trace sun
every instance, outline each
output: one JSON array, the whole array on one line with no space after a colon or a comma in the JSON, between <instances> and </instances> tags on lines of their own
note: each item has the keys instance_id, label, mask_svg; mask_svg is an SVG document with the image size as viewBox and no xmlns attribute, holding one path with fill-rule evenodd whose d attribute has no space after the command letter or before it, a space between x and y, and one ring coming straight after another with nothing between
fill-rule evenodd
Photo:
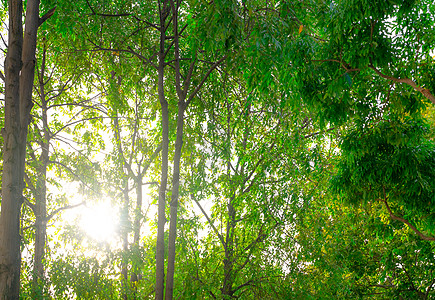
<instances>
[{"instance_id":1,"label":"sun","mask_svg":"<svg viewBox=\"0 0 435 300\"><path fill-rule=\"evenodd\" d=\"M101 242L107 242L115 237L116 233L117 223L118 222L116 213L114 209L110 203L105 202L101 202L93 205L89 205L85 207L81 215L80 222L80 226L85 232L91 238Z\"/></svg>"}]
</instances>

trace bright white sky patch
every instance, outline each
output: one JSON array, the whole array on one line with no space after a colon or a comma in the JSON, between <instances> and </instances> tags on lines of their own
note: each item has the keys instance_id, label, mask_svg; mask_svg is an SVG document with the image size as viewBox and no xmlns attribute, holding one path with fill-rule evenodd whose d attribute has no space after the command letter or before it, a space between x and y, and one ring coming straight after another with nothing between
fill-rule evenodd
<instances>
[{"instance_id":1,"label":"bright white sky patch","mask_svg":"<svg viewBox=\"0 0 435 300\"><path fill-rule=\"evenodd\" d=\"M81 214L80 221L80 226L90 238L94 239L101 242L107 242L115 237L116 233L117 226L118 220L117 215L117 211L112 207L110 203L104 202L93 204L84 208Z\"/></svg>"}]
</instances>

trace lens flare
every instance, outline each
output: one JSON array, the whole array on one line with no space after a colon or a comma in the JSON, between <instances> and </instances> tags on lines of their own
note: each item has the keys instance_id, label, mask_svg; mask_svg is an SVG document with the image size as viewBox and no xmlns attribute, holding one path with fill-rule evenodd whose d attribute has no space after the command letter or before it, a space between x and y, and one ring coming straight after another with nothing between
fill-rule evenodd
<instances>
[{"instance_id":1,"label":"lens flare","mask_svg":"<svg viewBox=\"0 0 435 300\"><path fill-rule=\"evenodd\" d=\"M99 203L92 206L88 206L84 211L81 217L80 226L85 231L87 235L96 240L101 242L105 242L115 237L117 220L116 213L110 203Z\"/></svg>"}]
</instances>

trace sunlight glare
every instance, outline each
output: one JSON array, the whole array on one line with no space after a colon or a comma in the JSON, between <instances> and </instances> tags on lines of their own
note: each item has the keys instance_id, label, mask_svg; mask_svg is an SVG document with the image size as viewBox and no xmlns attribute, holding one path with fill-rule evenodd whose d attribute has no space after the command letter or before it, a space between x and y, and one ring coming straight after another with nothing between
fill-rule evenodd
<instances>
[{"instance_id":1,"label":"sunlight glare","mask_svg":"<svg viewBox=\"0 0 435 300\"><path fill-rule=\"evenodd\" d=\"M85 231L87 235L94 239L102 242L104 241L108 241L114 237L116 230L116 213L112 206L108 203L100 203L86 208L81 216L80 224L81 228Z\"/></svg>"}]
</instances>

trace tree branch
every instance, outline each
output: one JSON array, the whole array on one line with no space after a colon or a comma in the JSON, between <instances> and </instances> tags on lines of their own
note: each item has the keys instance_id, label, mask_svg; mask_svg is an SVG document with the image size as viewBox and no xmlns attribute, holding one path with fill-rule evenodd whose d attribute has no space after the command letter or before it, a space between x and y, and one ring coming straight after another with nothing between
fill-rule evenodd
<instances>
[{"instance_id":1,"label":"tree branch","mask_svg":"<svg viewBox=\"0 0 435 300\"><path fill-rule=\"evenodd\" d=\"M72 126L78 123L85 122L93 120L99 120L107 118L111 118L109 117L103 117L99 116L97 117L93 117L77 120L67 124L62 127L54 133L52 133L51 138L55 136L60 132L64 130L66 128L70 126Z\"/></svg>"},{"instance_id":2,"label":"tree branch","mask_svg":"<svg viewBox=\"0 0 435 300\"><path fill-rule=\"evenodd\" d=\"M147 63L156 69L157 69L157 64L153 63L151 59L147 58L133 50L129 45L127 49L123 49L107 48L101 46L88 39L89 42L93 45L94 45L94 49L82 50L83 51L106 51L118 53L124 52L125 53L129 53L143 61Z\"/></svg>"},{"instance_id":3,"label":"tree branch","mask_svg":"<svg viewBox=\"0 0 435 300\"><path fill-rule=\"evenodd\" d=\"M234 293L241 289L242 288L246 286L252 285L250 284L254 281L251 279L249 280L243 284L242 284L238 286L232 290L233 292Z\"/></svg>"},{"instance_id":4,"label":"tree branch","mask_svg":"<svg viewBox=\"0 0 435 300\"><path fill-rule=\"evenodd\" d=\"M342 61L335 59L325 59L323 60L311 60L314 62L322 62L320 63L327 62L335 62L341 64L341 65L346 71L346 73L360 71L360 69L356 68L350 68L352 67L348 64Z\"/></svg>"},{"instance_id":5,"label":"tree branch","mask_svg":"<svg viewBox=\"0 0 435 300\"><path fill-rule=\"evenodd\" d=\"M222 236L214 225L212 221L209 217L208 215L197 200L196 199L192 193L190 195L192 200L195 202L200 209L215 233L218 237L222 244L225 250L227 248L226 244Z\"/></svg>"},{"instance_id":6,"label":"tree branch","mask_svg":"<svg viewBox=\"0 0 435 300\"><path fill-rule=\"evenodd\" d=\"M89 0L86 0L88 6L92 13L91 15L93 15L105 17L118 17L131 16L131 14L130 13L114 14L108 14L96 13L96 12L93 8L89 2Z\"/></svg>"},{"instance_id":7,"label":"tree branch","mask_svg":"<svg viewBox=\"0 0 435 300\"><path fill-rule=\"evenodd\" d=\"M36 215L36 207L34 203L30 202L31 201L26 198L28 197L23 197L24 201L25 204L32 210L35 215Z\"/></svg>"},{"instance_id":8,"label":"tree branch","mask_svg":"<svg viewBox=\"0 0 435 300\"><path fill-rule=\"evenodd\" d=\"M390 217L394 220L396 220L404 223L410 227L418 236L424 240L431 241L435 241L435 238L430 236L427 236L425 235L421 232L407 220L401 217L394 215L389 206L387 202L386 198L382 199L389 213Z\"/></svg>"},{"instance_id":9,"label":"tree branch","mask_svg":"<svg viewBox=\"0 0 435 300\"><path fill-rule=\"evenodd\" d=\"M84 181L80 176L76 174L73 170L66 165L60 162L56 161L49 161L48 163L52 164L56 164L63 167L63 168L69 172L79 181L87 188L95 192L96 193L98 193L99 192L95 190L85 182Z\"/></svg>"},{"instance_id":10,"label":"tree branch","mask_svg":"<svg viewBox=\"0 0 435 300\"><path fill-rule=\"evenodd\" d=\"M40 26L48 19L53 15L56 9L56 7L55 7L51 9L45 14L41 17L39 18L38 23L38 27Z\"/></svg>"},{"instance_id":11,"label":"tree branch","mask_svg":"<svg viewBox=\"0 0 435 300\"><path fill-rule=\"evenodd\" d=\"M434 279L426 290L425 297L425 299L428 299L429 293L430 292L432 288L435 283L435 279Z\"/></svg>"},{"instance_id":12,"label":"tree branch","mask_svg":"<svg viewBox=\"0 0 435 300\"><path fill-rule=\"evenodd\" d=\"M385 79L386 79L399 83L404 83L412 87L417 91L423 94L423 96L427 98L429 100L434 104L435 104L435 96L427 89L419 86L412 80L408 78L395 78L397 77L387 75L383 73L374 66L375 65L370 64L368 67L373 70L376 74ZM313 62L335 62L341 64L341 65L346 71L346 73L357 71L361 70L357 68L352 68L346 63L342 61L335 59L326 59L324 60L313 60Z\"/></svg>"},{"instance_id":13,"label":"tree branch","mask_svg":"<svg viewBox=\"0 0 435 300\"><path fill-rule=\"evenodd\" d=\"M398 78L384 74L375 67L373 65L369 65L369 69L370 68L375 71L376 74L383 78L396 82L400 83L404 83L411 86L412 87L417 91L423 94L423 96L427 98L429 100L434 104L435 104L435 96L427 89L423 88L419 86L412 80L408 78Z\"/></svg>"},{"instance_id":14,"label":"tree branch","mask_svg":"<svg viewBox=\"0 0 435 300\"><path fill-rule=\"evenodd\" d=\"M32 193L36 194L36 189L32 182L31 181L30 177L29 177L27 172L26 171L24 175L25 181L26 183L28 188L30 189Z\"/></svg>"},{"instance_id":15,"label":"tree branch","mask_svg":"<svg viewBox=\"0 0 435 300\"><path fill-rule=\"evenodd\" d=\"M150 160L149 158L148 162L143 169L141 175L143 177L147 171L151 164L156 158L161 151L162 149L162 143L160 143L157 148L150 157ZM157 182L152 182L148 184L154 184Z\"/></svg>"},{"instance_id":16,"label":"tree branch","mask_svg":"<svg viewBox=\"0 0 435 300\"><path fill-rule=\"evenodd\" d=\"M202 87L205 82L213 70L223 62L227 57L226 55L224 56L212 65L205 75L202 80L197 86L195 89L190 95L187 101L186 102L186 107L188 106L191 101Z\"/></svg>"},{"instance_id":17,"label":"tree branch","mask_svg":"<svg viewBox=\"0 0 435 300\"><path fill-rule=\"evenodd\" d=\"M51 220L55 215L61 211L78 207L87 203L83 201L84 202L78 203L80 204L71 205L67 205L63 207L59 208L55 210L49 215L47 216L46 221L47 222Z\"/></svg>"}]
</instances>

